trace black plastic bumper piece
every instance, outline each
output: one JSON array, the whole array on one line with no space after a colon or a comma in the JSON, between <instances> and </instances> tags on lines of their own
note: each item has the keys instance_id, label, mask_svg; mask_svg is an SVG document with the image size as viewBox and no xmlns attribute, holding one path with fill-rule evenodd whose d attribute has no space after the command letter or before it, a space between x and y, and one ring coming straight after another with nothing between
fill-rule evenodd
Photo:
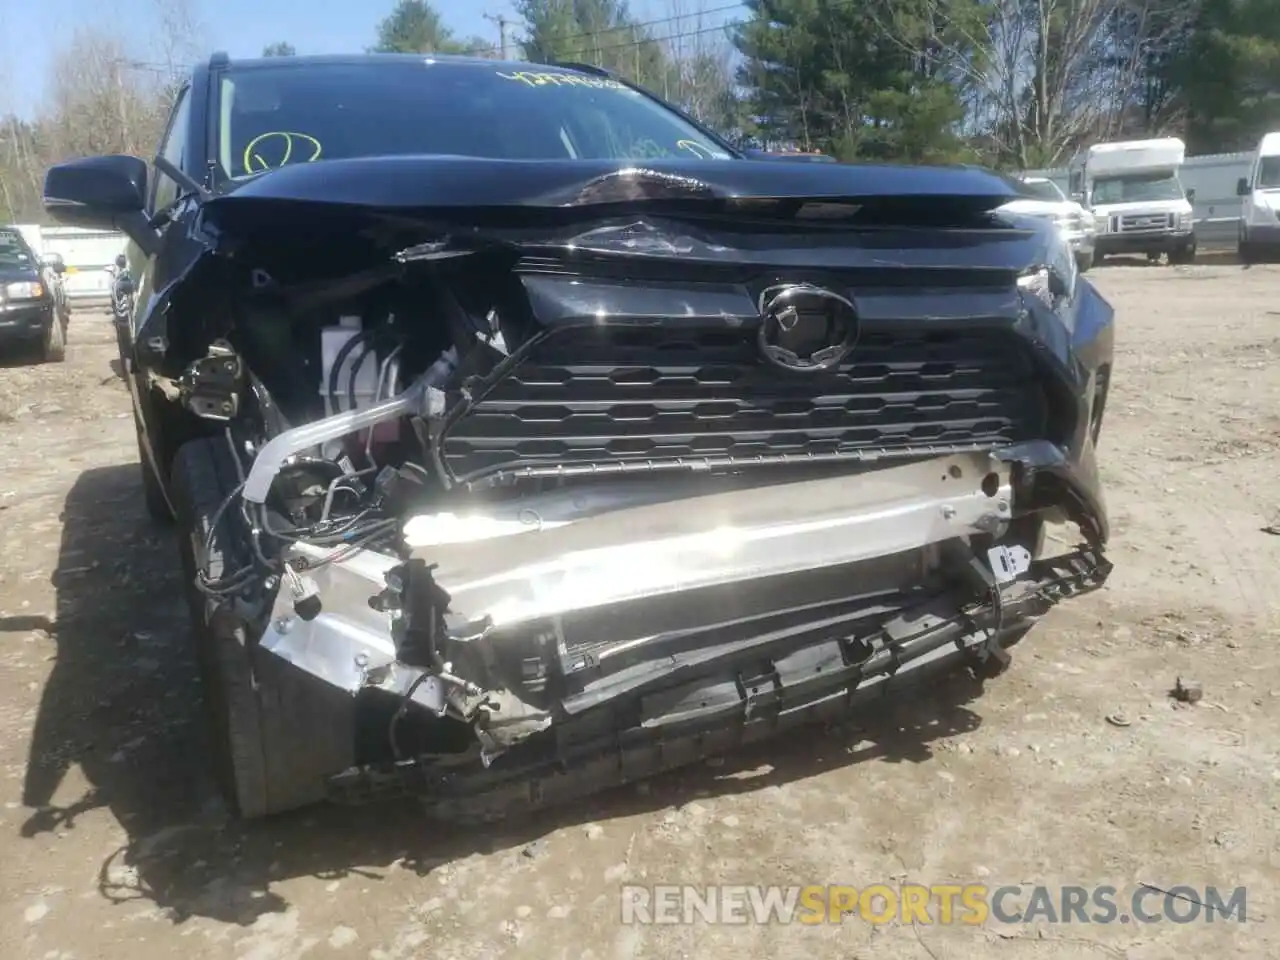
<instances>
[{"instance_id":1,"label":"black plastic bumper piece","mask_svg":"<svg viewBox=\"0 0 1280 960\"><path fill-rule=\"evenodd\" d=\"M27 304L15 303L6 305L0 304L0 342L17 341L35 341L44 337L53 322L55 310L52 300Z\"/></svg>"},{"instance_id":2,"label":"black plastic bumper piece","mask_svg":"<svg viewBox=\"0 0 1280 960\"><path fill-rule=\"evenodd\" d=\"M354 805L405 794L421 796L433 814L453 821L494 819L555 805L682 766L771 737L800 724L837 721L882 696L896 694L939 673L967 665L981 678L1000 674L1009 658L1007 651L1057 602L1101 588L1113 568L1098 548L1084 547L1066 555L1034 561L1023 577L1002 584L979 558L972 558L965 583L956 592L942 592L886 618L877 634L866 640L829 640L795 649L748 672L744 663L672 686L635 697L630 726L563 721L490 763L447 768L406 763L390 768L352 768L329 781L331 800Z\"/></svg>"}]
</instances>

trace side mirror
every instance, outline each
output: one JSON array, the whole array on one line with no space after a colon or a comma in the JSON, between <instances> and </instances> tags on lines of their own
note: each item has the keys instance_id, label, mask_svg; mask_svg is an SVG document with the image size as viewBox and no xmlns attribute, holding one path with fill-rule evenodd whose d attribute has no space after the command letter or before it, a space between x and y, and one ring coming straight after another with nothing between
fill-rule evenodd
<instances>
[{"instance_id":1,"label":"side mirror","mask_svg":"<svg viewBox=\"0 0 1280 960\"><path fill-rule=\"evenodd\" d=\"M1196 193L1195 189L1187 189L1185 193L1186 198L1189 203L1194 203L1195 199Z\"/></svg>"},{"instance_id":2,"label":"side mirror","mask_svg":"<svg viewBox=\"0 0 1280 960\"><path fill-rule=\"evenodd\" d=\"M1237 183L1236 190L1237 196L1248 196L1251 192L1248 178L1240 177Z\"/></svg>"},{"instance_id":3,"label":"side mirror","mask_svg":"<svg viewBox=\"0 0 1280 960\"><path fill-rule=\"evenodd\" d=\"M119 253L114 260L115 265L118 269L123 270L127 268L127 259L124 253Z\"/></svg>"},{"instance_id":4,"label":"side mirror","mask_svg":"<svg viewBox=\"0 0 1280 960\"><path fill-rule=\"evenodd\" d=\"M1085 197L1083 193L1077 191L1070 194L1070 199L1075 202L1085 206Z\"/></svg>"},{"instance_id":5,"label":"side mirror","mask_svg":"<svg viewBox=\"0 0 1280 960\"><path fill-rule=\"evenodd\" d=\"M132 294L134 290L132 279L127 277L121 277L116 282L117 288L120 293L125 295Z\"/></svg>"},{"instance_id":6,"label":"side mirror","mask_svg":"<svg viewBox=\"0 0 1280 960\"><path fill-rule=\"evenodd\" d=\"M128 155L107 155L74 160L51 167L45 177L43 202L46 211L55 219L63 223L100 229L118 229L124 232L149 254L158 248L158 235L145 215L148 170L145 161Z\"/></svg>"},{"instance_id":7,"label":"side mirror","mask_svg":"<svg viewBox=\"0 0 1280 960\"><path fill-rule=\"evenodd\" d=\"M43 255L40 259L41 264L59 275L64 274L66 269L65 262L61 254L54 252Z\"/></svg>"}]
</instances>

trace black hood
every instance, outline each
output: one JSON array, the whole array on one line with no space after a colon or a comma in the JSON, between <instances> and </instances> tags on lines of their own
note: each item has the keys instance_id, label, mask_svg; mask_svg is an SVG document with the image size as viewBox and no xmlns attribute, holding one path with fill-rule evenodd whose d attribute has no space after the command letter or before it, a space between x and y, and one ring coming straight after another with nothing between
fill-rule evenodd
<instances>
[{"instance_id":1,"label":"black hood","mask_svg":"<svg viewBox=\"0 0 1280 960\"><path fill-rule=\"evenodd\" d=\"M450 156L398 156L335 160L287 166L248 180L209 202L210 210L262 199L398 210L512 207L573 208L652 201L723 201L763 199L849 200L900 197L957 201L972 209L990 210L1018 196L1006 181L994 174L978 168L784 163L735 159L716 161L697 160L625 161L609 160L519 161Z\"/></svg>"},{"instance_id":2,"label":"black hood","mask_svg":"<svg viewBox=\"0 0 1280 960\"><path fill-rule=\"evenodd\" d=\"M337 237L366 237L401 261L449 258L497 244L530 255L642 258L745 267L987 269L1017 272L1052 255L1052 232L1040 224L1016 222L992 213L1017 195L1007 180L981 168L786 163L748 160L669 160L631 164L614 161L507 161L448 156L402 156L328 161L287 166L236 184L230 191L203 202L201 222L212 231L213 249L265 260L285 237L291 250Z\"/></svg>"}]
</instances>

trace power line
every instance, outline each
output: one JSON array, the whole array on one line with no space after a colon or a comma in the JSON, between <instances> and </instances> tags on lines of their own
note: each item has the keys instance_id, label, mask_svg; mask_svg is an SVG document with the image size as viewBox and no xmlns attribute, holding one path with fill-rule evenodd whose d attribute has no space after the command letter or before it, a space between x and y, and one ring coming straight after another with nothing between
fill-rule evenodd
<instances>
[{"instance_id":1,"label":"power line","mask_svg":"<svg viewBox=\"0 0 1280 960\"><path fill-rule=\"evenodd\" d=\"M586 52L596 54L607 51L637 47L649 43L667 43L723 31L755 21L751 19L727 20L717 25L668 34L664 36L653 36L592 48L575 45L573 49L579 53ZM682 14L678 14L643 22L605 28L573 34L557 39L557 43L566 42L578 39L594 38L604 34L626 30L637 30L699 16L741 8L742 2ZM830 0L825 12L852 6L865 0ZM483 55L495 52L497 48L490 47L476 52Z\"/></svg>"},{"instance_id":2,"label":"power line","mask_svg":"<svg viewBox=\"0 0 1280 960\"><path fill-rule=\"evenodd\" d=\"M165 64L126 58L117 58L113 62L118 66L133 70L148 72L168 74L179 74L189 71L193 65L187 64Z\"/></svg>"},{"instance_id":3,"label":"power line","mask_svg":"<svg viewBox=\"0 0 1280 960\"><path fill-rule=\"evenodd\" d=\"M607 34L640 30L688 19L739 9L744 5L739 2L637 22L598 28L555 38L558 44L568 44L578 40L593 40ZM648 37L605 46L596 50L620 49L663 40L673 40L715 31L746 21L729 21L716 26L683 33L670 34L665 37ZM482 55L498 52L499 48L491 46L475 52ZM580 45L574 44L574 49L581 49Z\"/></svg>"},{"instance_id":4,"label":"power line","mask_svg":"<svg viewBox=\"0 0 1280 960\"><path fill-rule=\"evenodd\" d=\"M603 34L630 30L643 29L694 17L699 17L741 8L744 4L740 1L717 7L707 8L687 13L670 15L652 20L620 25L581 32L576 34L570 34L559 39L565 41L587 38L595 38Z\"/></svg>"},{"instance_id":5,"label":"power line","mask_svg":"<svg viewBox=\"0 0 1280 960\"><path fill-rule=\"evenodd\" d=\"M725 31L754 21L750 19L728 20L716 25L671 33L664 36L651 36L589 48L579 45L574 45L575 56L584 53L598 54L609 51L638 47L650 43L665 43ZM568 35L557 39L557 44L576 40L593 39L607 34L647 28L740 8L743 4L741 0L735 3L629 24L618 25ZM169 65L143 61L131 60L125 64L135 69L168 72L173 68ZM506 51L498 44L473 50L472 55L481 56L496 54L506 55ZM830 0L827 11L845 8L864 0Z\"/></svg>"},{"instance_id":6,"label":"power line","mask_svg":"<svg viewBox=\"0 0 1280 960\"><path fill-rule=\"evenodd\" d=\"M591 48L584 52L602 53L607 51L641 46L648 43L661 43L690 38L717 32L722 32L747 22L742 20L726 22L712 27L706 27L690 31L674 33L661 37L648 37L636 40Z\"/></svg>"}]
</instances>

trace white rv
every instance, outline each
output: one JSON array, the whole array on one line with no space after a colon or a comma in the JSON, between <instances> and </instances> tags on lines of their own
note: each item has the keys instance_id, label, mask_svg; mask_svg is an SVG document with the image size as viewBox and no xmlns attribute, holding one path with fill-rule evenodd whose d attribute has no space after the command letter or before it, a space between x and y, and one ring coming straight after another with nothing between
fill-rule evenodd
<instances>
[{"instance_id":1,"label":"white rv","mask_svg":"<svg viewBox=\"0 0 1280 960\"><path fill-rule=\"evenodd\" d=\"M1238 246L1240 260L1246 264L1280 254L1280 132L1271 132L1263 136L1252 161L1248 175L1239 179L1236 192L1242 199Z\"/></svg>"},{"instance_id":2,"label":"white rv","mask_svg":"<svg viewBox=\"0 0 1280 960\"><path fill-rule=\"evenodd\" d=\"M1170 263L1193 263L1196 251L1191 200L1177 175L1185 159L1185 144L1178 138L1096 144L1076 155L1069 167L1070 194L1092 210L1096 226L1095 263L1110 254L1132 253L1145 254L1153 260L1166 253Z\"/></svg>"}]
</instances>

